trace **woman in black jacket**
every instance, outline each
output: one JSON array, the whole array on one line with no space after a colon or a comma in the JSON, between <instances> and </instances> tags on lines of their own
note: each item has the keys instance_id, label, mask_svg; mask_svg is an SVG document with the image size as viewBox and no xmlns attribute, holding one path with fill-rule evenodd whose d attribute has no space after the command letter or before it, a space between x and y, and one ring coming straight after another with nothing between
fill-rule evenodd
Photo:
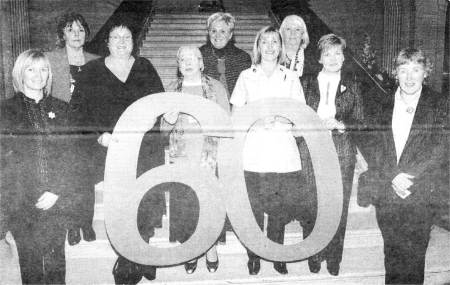
<instances>
[{"instance_id":1,"label":"woman in black jacket","mask_svg":"<svg viewBox=\"0 0 450 285\"><path fill-rule=\"evenodd\" d=\"M360 130L365 127L365 114L363 108L360 87L352 75L342 70L345 59L344 54L346 43L344 39L334 34L322 36L318 43L319 53L319 62L322 66L322 70L314 76L306 75L301 79L307 105L314 109L323 120L323 124L329 131L335 145L342 174L343 194L343 206L341 220L337 232L326 248L308 260L310 272L317 273L321 268L321 261L327 260L327 269L331 275L338 275L342 258L348 210L356 160L357 147L361 144ZM304 239L310 235L314 227L317 210L317 201L313 168L310 160L308 159L306 146L303 142L300 146L300 151L307 175L309 197L303 206L306 218L301 221L304 231Z\"/></svg>"},{"instance_id":2,"label":"woman in black jacket","mask_svg":"<svg viewBox=\"0 0 450 285\"><path fill-rule=\"evenodd\" d=\"M375 162L369 166L369 171L362 177L363 187L358 194L358 201L364 205L373 204L376 209L376 217L384 242L385 284L422 284L424 280L425 257L430 235L435 209L437 193L440 187L448 191L448 138L443 129L448 120L448 96L444 96L433 91L424 84L425 78L430 74L432 65L423 52L417 49L407 48L401 51L395 60L393 73L398 83L398 88L381 106L378 122L379 126L378 141L374 146ZM447 176L447 181L443 179L445 172Z\"/></svg>"},{"instance_id":3,"label":"woman in black jacket","mask_svg":"<svg viewBox=\"0 0 450 285\"><path fill-rule=\"evenodd\" d=\"M13 83L16 93L14 97L3 102L1 106L1 167L2 171L1 184L1 209L7 218L7 224L16 242L23 284L65 284L65 248L66 228L73 198L74 185L71 161L71 140L68 136L66 120L67 103L50 96L52 76L49 60L44 54L37 50L28 50L19 55L13 69Z\"/></svg>"}]
</instances>

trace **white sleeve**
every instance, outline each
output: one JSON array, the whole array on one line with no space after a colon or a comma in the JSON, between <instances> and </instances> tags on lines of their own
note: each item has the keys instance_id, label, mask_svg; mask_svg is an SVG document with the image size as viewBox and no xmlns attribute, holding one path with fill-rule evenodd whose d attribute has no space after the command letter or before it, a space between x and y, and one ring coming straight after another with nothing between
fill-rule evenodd
<instances>
[{"instance_id":1,"label":"white sleeve","mask_svg":"<svg viewBox=\"0 0 450 285\"><path fill-rule=\"evenodd\" d=\"M240 107L244 106L247 102L248 93L245 85L244 72L241 72L241 73L237 81L231 97L230 99L230 103L235 106Z\"/></svg>"}]
</instances>

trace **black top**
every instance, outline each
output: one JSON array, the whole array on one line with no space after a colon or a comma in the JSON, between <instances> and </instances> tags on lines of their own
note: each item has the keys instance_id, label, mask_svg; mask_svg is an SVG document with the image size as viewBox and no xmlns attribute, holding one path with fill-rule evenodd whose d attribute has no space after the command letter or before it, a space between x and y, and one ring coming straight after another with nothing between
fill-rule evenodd
<instances>
[{"instance_id":1,"label":"black top","mask_svg":"<svg viewBox=\"0 0 450 285\"><path fill-rule=\"evenodd\" d=\"M225 58L225 74L229 95L231 96L239 76L242 71L251 67L252 64L250 55L246 52L236 47L230 42L222 49L216 50L210 42L207 43L199 48L202 54L204 63L204 74L213 78L220 81L220 75L217 68L218 62L218 58Z\"/></svg>"},{"instance_id":2,"label":"black top","mask_svg":"<svg viewBox=\"0 0 450 285\"><path fill-rule=\"evenodd\" d=\"M51 216L61 223L65 223L73 200L72 193L74 182L70 163L71 157L72 142L67 124L67 103L50 96L45 97L37 103L19 92L15 97L4 101L1 106L1 196L1 207L3 218L11 217L13 223L33 222L40 218ZM59 196L54 206L47 211L39 210L35 206L39 197L47 191Z\"/></svg>"},{"instance_id":3,"label":"black top","mask_svg":"<svg viewBox=\"0 0 450 285\"><path fill-rule=\"evenodd\" d=\"M80 79L74 92L72 105L77 109L81 105L83 109L81 114L84 119L80 121L83 125L80 127L92 127L97 133L111 132L122 114L129 106L137 100L147 95L155 93L164 92L163 85L154 67L147 59L138 57L135 61L128 76L127 80L123 82L116 77L105 65L105 58L104 57L88 62L85 66Z\"/></svg>"}]
</instances>

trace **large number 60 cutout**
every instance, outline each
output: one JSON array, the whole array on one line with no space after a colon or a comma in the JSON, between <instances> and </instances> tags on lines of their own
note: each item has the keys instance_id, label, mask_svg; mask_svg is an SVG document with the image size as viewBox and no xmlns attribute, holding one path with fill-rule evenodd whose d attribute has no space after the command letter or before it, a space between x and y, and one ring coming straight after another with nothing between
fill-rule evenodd
<instances>
[{"instance_id":1,"label":"large number 60 cutout","mask_svg":"<svg viewBox=\"0 0 450 285\"><path fill-rule=\"evenodd\" d=\"M141 264L154 265L170 265L188 261L204 253L216 240L222 230L225 218L225 212L222 201L221 184L212 172L201 168L196 164L189 166L165 165L151 169L136 179L136 171L140 146L145 132L152 128L155 118L173 109L177 109L196 118L202 127L203 134L223 137L232 135L224 130L231 130L231 122L227 113L215 103L197 96L189 95L180 93L168 92L145 97L135 102L123 113L114 129L113 136L118 139L118 143L112 143L108 149L105 171L105 223L109 239L117 251L128 259ZM199 219L196 231L189 240L179 246L168 248L157 248L146 243L140 236L137 226L137 212L140 201L147 191L152 187L165 182L176 182L183 183L191 187L197 194L200 207Z\"/></svg>"},{"instance_id":2,"label":"large number 60 cutout","mask_svg":"<svg viewBox=\"0 0 450 285\"><path fill-rule=\"evenodd\" d=\"M292 261L304 259L318 252L327 245L337 231L342 209L342 185L339 166L335 149L328 131L323 128L321 121L313 110L307 106L292 99L264 99L244 106L230 118L223 109L213 102L197 96L171 92L166 92L145 97L132 104L122 115L115 128L113 134L119 141L110 145L106 161L105 176L105 221L109 239L117 251L128 259L138 263L161 266L182 263L190 260L205 252L216 240L223 226L225 215L222 200L225 201L227 211L234 229L242 242L251 250L264 258L277 261ZM300 128L309 148L315 172L318 195L318 215L314 230L306 240L294 245L280 245L267 239L256 224L249 202L242 169L242 151L245 135L252 124L261 117L279 115L293 121L296 126L308 126L308 129ZM223 139L219 144L219 173L220 181L209 171L200 168L194 164L190 167L173 165L161 166L150 170L136 179L137 159L143 136L153 126L154 118L174 108L196 117L202 127L203 134L220 137L232 137L234 132L234 139ZM170 248L157 248L144 242L137 229L137 210L142 197L154 186L165 182L179 182L190 186L197 194L200 206L199 221L195 232L188 241L179 246Z\"/></svg>"},{"instance_id":3,"label":"large number 60 cutout","mask_svg":"<svg viewBox=\"0 0 450 285\"><path fill-rule=\"evenodd\" d=\"M340 169L335 147L328 131L323 127L322 122L315 112L308 106L292 99L271 98L256 101L246 105L233 114L232 121L234 128L234 140L222 140L219 146L219 176L222 182L226 182L226 193L225 198L227 214L239 239L252 251L264 258L275 261L293 261L305 259L317 253L327 245L336 232L341 217L343 200L342 183ZM267 116L282 116L294 123L305 139L309 149L314 169L318 194L318 209L317 220L312 233L308 238L294 245L283 245L273 242L267 238L259 228L253 215L247 193L243 174L242 153L246 133L254 122Z\"/></svg>"}]
</instances>

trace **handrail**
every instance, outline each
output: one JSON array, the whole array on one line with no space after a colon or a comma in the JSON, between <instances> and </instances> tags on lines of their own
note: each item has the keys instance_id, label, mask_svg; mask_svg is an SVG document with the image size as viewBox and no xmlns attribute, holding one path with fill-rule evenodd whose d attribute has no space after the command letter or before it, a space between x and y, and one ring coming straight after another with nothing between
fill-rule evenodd
<instances>
[{"instance_id":1,"label":"handrail","mask_svg":"<svg viewBox=\"0 0 450 285\"><path fill-rule=\"evenodd\" d=\"M151 20L152 14L155 10L154 5L156 1L148 0L123 0L121 3L97 33L91 41L85 44L84 49L89 52L99 55L104 56L108 54L108 50L105 44L107 40L110 27L119 21L126 22L132 29L133 35L135 42L133 54L137 54L143 36L143 32Z\"/></svg>"},{"instance_id":2,"label":"handrail","mask_svg":"<svg viewBox=\"0 0 450 285\"><path fill-rule=\"evenodd\" d=\"M309 30L311 26L316 28L315 34L309 31L310 39L310 44L304 53L308 53L313 58L317 53L316 41L323 35L333 32L310 8L307 0L287 1L282 1L283 4L276 0L271 0L272 6L269 13L271 13L281 20L288 15L295 14L301 16L305 21ZM356 54L351 49L347 48L347 54L351 57L353 63L358 67L355 68L361 68L363 72L357 74L366 75L368 80L384 93L390 92L384 88L373 76L367 68L358 59ZM318 61L309 59L313 65ZM289 5L287 10L286 4ZM304 59L308 61L308 58ZM305 68L307 67L305 63Z\"/></svg>"},{"instance_id":3,"label":"handrail","mask_svg":"<svg viewBox=\"0 0 450 285\"><path fill-rule=\"evenodd\" d=\"M279 17L274 13L272 9L270 9L269 12L269 17L275 21L277 26L278 29L281 25L281 21Z\"/></svg>"},{"instance_id":4,"label":"handrail","mask_svg":"<svg viewBox=\"0 0 450 285\"><path fill-rule=\"evenodd\" d=\"M138 35L137 40L136 38L136 43L138 46L142 46L143 39L148 31L150 26L150 24L153 20L155 13L155 7L157 3L157 0L153 1L152 6L150 12L148 16L144 18L142 25L142 28Z\"/></svg>"}]
</instances>

